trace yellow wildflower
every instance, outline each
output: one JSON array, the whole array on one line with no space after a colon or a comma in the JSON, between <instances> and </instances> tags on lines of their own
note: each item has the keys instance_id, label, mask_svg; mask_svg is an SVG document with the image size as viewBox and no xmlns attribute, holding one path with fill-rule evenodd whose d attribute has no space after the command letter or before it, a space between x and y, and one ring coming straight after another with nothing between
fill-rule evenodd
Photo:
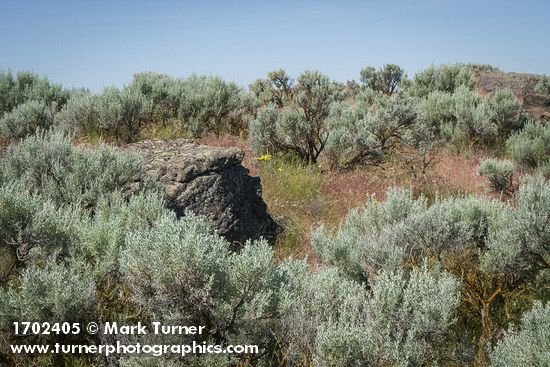
<instances>
[{"instance_id":1,"label":"yellow wildflower","mask_svg":"<svg viewBox=\"0 0 550 367\"><path fill-rule=\"evenodd\" d=\"M267 154L263 155L259 157L255 157L254 160L259 161L267 161L271 159L271 155L270 154Z\"/></svg>"}]
</instances>

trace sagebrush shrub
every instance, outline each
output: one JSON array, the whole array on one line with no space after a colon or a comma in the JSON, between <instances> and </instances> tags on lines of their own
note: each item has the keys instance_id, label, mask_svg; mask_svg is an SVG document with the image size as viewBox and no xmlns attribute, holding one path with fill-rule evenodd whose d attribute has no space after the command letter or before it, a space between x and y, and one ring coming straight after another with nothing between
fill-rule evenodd
<instances>
[{"instance_id":1,"label":"sagebrush shrub","mask_svg":"<svg viewBox=\"0 0 550 367\"><path fill-rule=\"evenodd\" d=\"M550 124L545 124L541 122L531 121L525 125L523 129L509 138L506 143L507 147L516 163L525 169L534 169L546 165L550 160Z\"/></svg>"},{"instance_id":2,"label":"sagebrush shrub","mask_svg":"<svg viewBox=\"0 0 550 367\"><path fill-rule=\"evenodd\" d=\"M56 365L53 361L45 362L50 358L56 359L55 355L15 354L7 347L11 344L30 343L28 344L52 345L56 342L63 344L84 344L89 343L90 339L83 335L82 325L86 325L89 320L97 320L96 297L95 283L87 265L83 262L74 259L68 263L56 262L54 258L46 260L44 265L32 265L25 268L16 281L0 289L0 355L3 362L9 365L31 365L35 363L39 365ZM31 332L25 336L13 336L13 323L27 321L43 323L66 322L70 324L77 323L81 325L80 333L75 335L69 334L55 335L54 332L35 335Z\"/></svg>"},{"instance_id":3,"label":"sagebrush shrub","mask_svg":"<svg viewBox=\"0 0 550 367\"><path fill-rule=\"evenodd\" d=\"M410 192L399 190L390 190L386 201L380 203L372 199L368 200L366 206L362 211L352 210L341 225L339 231L333 236L328 233L321 227L314 234L312 239L315 252L325 264L336 266L346 275L360 282L365 282L376 275L381 270L393 271L399 269L405 256L404 247L391 241L388 236L392 233L396 225L409 217L420 214L425 208L426 203L422 200L416 201L412 199Z\"/></svg>"},{"instance_id":4,"label":"sagebrush shrub","mask_svg":"<svg viewBox=\"0 0 550 367\"><path fill-rule=\"evenodd\" d=\"M52 83L45 77L41 77L34 73L26 71L19 71L14 78L12 71L0 71L0 118L5 113L10 112L19 105L29 101L34 101L45 104L50 109L50 113L61 108L65 103L68 97L69 92L61 87L61 85Z\"/></svg>"},{"instance_id":5,"label":"sagebrush shrub","mask_svg":"<svg viewBox=\"0 0 550 367\"><path fill-rule=\"evenodd\" d=\"M59 84L52 84L46 77L42 77L35 73L26 71L19 71L16 76L14 87L14 97L16 104L20 104L26 101L32 100L43 101L47 106L55 102L59 108L64 104L67 98L68 91L64 90Z\"/></svg>"},{"instance_id":6,"label":"sagebrush shrub","mask_svg":"<svg viewBox=\"0 0 550 367\"><path fill-rule=\"evenodd\" d=\"M287 344L283 354L291 365L307 364L310 357L315 365L351 366L396 364L401 366L437 363L445 354L439 347L448 334L458 302L458 282L450 275L430 273L426 270L413 272L407 279L402 272L382 272L369 292L363 286L342 277L336 268L326 268L313 273L307 271L307 264L291 262L285 265L290 274L289 281L283 288L281 298L284 331Z\"/></svg>"},{"instance_id":7,"label":"sagebrush shrub","mask_svg":"<svg viewBox=\"0 0 550 367\"><path fill-rule=\"evenodd\" d=\"M488 106L482 98L476 93L464 86L460 86L453 95L455 102L454 114L456 119L457 126L466 133L469 138L479 140L481 144L490 142L498 136L498 127L495 123L491 121L491 112Z\"/></svg>"},{"instance_id":8,"label":"sagebrush shrub","mask_svg":"<svg viewBox=\"0 0 550 367\"><path fill-rule=\"evenodd\" d=\"M257 153L274 152L290 153L305 161L316 163L326 144L329 137L328 117L331 103L337 99L337 93L334 85L330 83L329 78L317 71L306 71L299 77L295 88L292 94L292 100L288 102L281 108L274 105L269 105L259 110L257 118L250 122L250 137L254 149Z\"/></svg>"},{"instance_id":9,"label":"sagebrush shrub","mask_svg":"<svg viewBox=\"0 0 550 367\"><path fill-rule=\"evenodd\" d=\"M74 132L79 136L87 136L100 135L101 133L99 122L99 112L98 97L88 92L74 92L68 100L66 104L60 112L55 115L55 122L60 130L70 133Z\"/></svg>"},{"instance_id":10,"label":"sagebrush shrub","mask_svg":"<svg viewBox=\"0 0 550 367\"><path fill-rule=\"evenodd\" d=\"M42 261L44 257L56 253L60 255L67 255L72 239L72 223L76 217L71 215L70 210L64 211L58 210L54 204L35 195L29 195L22 183L10 183L0 186L0 242L0 246L17 260L12 269L2 269L1 273L16 274L22 264L35 263Z\"/></svg>"},{"instance_id":11,"label":"sagebrush shrub","mask_svg":"<svg viewBox=\"0 0 550 367\"><path fill-rule=\"evenodd\" d=\"M117 276L120 264L120 251L125 248L125 242L127 234L136 230L150 228L166 212L164 197L156 192L133 194L129 199L119 194L112 195L108 197L101 197L94 208L93 213L83 212L79 215L73 211L73 217L76 217L71 231L73 235L73 242L70 255L84 259L91 266L96 279L103 279L105 275Z\"/></svg>"},{"instance_id":12,"label":"sagebrush shrub","mask_svg":"<svg viewBox=\"0 0 550 367\"><path fill-rule=\"evenodd\" d=\"M513 191L513 175L515 167L512 161L508 160L502 160L492 159L488 158L481 161L478 168L478 173L481 175L486 177L489 181L491 189L496 192L507 194L511 194Z\"/></svg>"},{"instance_id":13,"label":"sagebrush shrub","mask_svg":"<svg viewBox=\"0 0 550 367\"><path fill-rule=\"evenodd\" d=\"M229 83L218 77L193 75L184 80L180 103L178 111L179 116L184 122L194 137L199 137L211 132L218 134L224 132L241 133L248 122L246 116L250 113L249 109L253 104L249 95L234 83Z\"/></svg>"},{"instance_id":14,"label":"sagebrush shrub","mask_svg":"<svg viewBox=\"0 0 550 367\"><path fill-rule=\"evenodd\" d=\"M550 77L546 76L544 76L536 85L534 91L537 93L545 95L550 95Z\"/></svg>"},{"instance_id":15,"label":"sagebrush shrub","mask_svg":"<svg viewBox=\"0 0 550 367\"><path fill-rule=\"evenodd\" d=\"M379 276L372 290L372 296L369 300L367 312L367 329L379 359L401 366L436 364L447 356L445 349L441 347L449 333L449 328L454 322L455 313L459 303L459 282L453 277L446 273L428 272L425 267L422 271L412 271L407 280L401 272L393 273L384 273Z\"/></svg>"},{"instance_id":16,"label":"sagebrush shrub","mask_svg":"<svg viewBox=\"0 0 550 367\"><path fill-rule=\"evenodd\" d=\"M521 103L511 89L498 89L487 98L485 102L489 111L491 121L496 124L498 131L498 137L507 138L509 134L523 127L524 122L524 118L522 114L522 110Z\"/></svg>"},{"instance_id":17,"label":"sagebrush shrub","mask_svg":"<svg viewBox=\"0 0 550 367\"><path fill-rule=\"evenodd\" d=\"M0 136L4 139L8 141L15 139L21 139L33 134L39 129L47 129L53 124L53 116L43 102L33 101L29 101L19 105L9 112L4 114L0 119Z\"/></svg>"},{"instance_id":18,"label":"sagebrush shrub","mask_svg":"<svg viewBox=\"0 0 550 367\"><path fill-rule=\"evenodd\" d=\"M378 70L373 67L368 67L361 70L360 75L360 80L366 88L369 88L383 93L387 95L391 95L397 92L402 79L406 79L406 74L404 70L397 65L393 64L387 64Z\"/></svg>"},{"instance_id":19,"label":"sagebrush shrub","mask_svg":"<svg viewBox=\"0 0 550 367\"><path fill-rule=\"evenodd\" d=\"M240 253L232 253L226 240L212 233L208 223L189 214L178 221L173 213L160 217L152 228L137 231L127 236L125 249L122 254L121 269L130 287L133 299L143 310L156 319L181 325L205 325L210 332L203 337L211 337L215 342L256 343L264 347L271 343L270 331L276 314L279 272L273 263L273 254L266 242L248 243Z\"/></svg>"},{"instance_id":20,"label":"sagebrush shrub","mask_svg":"<svg viewBox=\"0 0 550 367\"><path fill-rule=\"evenodd\" d=\"M288 75L284 69L280 69L269 72L266 79L258 79L249 85L249 89L260 102L263 105L274 104L278 107L282 107L291 101L294 90L294 80Z\"/></svg>"},{"instance_id":21,"label":"sagebrush shrub","mask_svg":"<svg viewBox=\"0 0 550 367\"><path fill-rule=\"evenodd\" d=\"M114 87L104 88L101 93L95 95L84 91L74 92L66 105L55 119L61 130L72 132L73 131L80 135L91 136L104 136L113 137L125 143L131 142L136 140L141 129L145 127L152 119L153 106L151 101L136 88L127 87L121 90Z\"/></svg>"},{"instance_id":22,"label":"sagebrush shrub","mask_svg":"<svg viewBox=\"0 0 550 367\"><path fill-rule=\"evenodd\" d=\"M366 289L361 285L342 276L337 268L327 268L314 272L309 272L307 262L290 260L281 265L286 275L287 279L281 290L280 303L281 326L276 336L282 345L283 360L292 365L300 365L307 364L312 357L319 359L317 363L322 365L330 360L326 355L329 351L334 352L335 365L347 365L344 363L357 363L362 360L362 343L365 339L362 329L358 340L347 334L348 338L337 341L341 344L342 348L335 352L336 343L330 343L327 330L346 323L352 324L360 322L365 316L365 309L367 302L367 296Z\"/></svg>"},{"instance_id":23,"label":"sagebrush shrub","mask_svg":"<svg viewBox=\"0 0 550 367\"><path fill-rule=\"evenodd\" d=\"M37 134L28 138L17 145L10 147L5 158L1 163L4 179L7 182L22 180L26 186L26 190L31 193L39 194L43 197L51 200L58 205L67 204L77 204L83 207L90 208L94 207L100 197L118 191L129 194L133 192L134 183L139 181L144 183L143 189L152 182L146 178L141 162L138 156L122 152L104 145L95 151L79 147L73 147L72 141L61 133L52 131Z\"/></svg>"},{"instance_id":24,"label":"sagebrush shrub","mask_svg":"<svg viewBox=\"0 0 550 367\"><path fill-rule=\"evenodd\" d=\"M129 88L125 88L121 90L111 87L102 91L98 98L98 122L99 128L107 134L127 143L136 140L141 129L151 120L152 112L152 104L150 100L143 95L140 91Z\"/></svg>"},{"instance_id":25,"label":"sagebrush shrub","mask_svg":"<svg viewBox=\"0 0 550 367\"><path fill-rule=\"evenodd\" d=\"M60 264L52 260L48 260L44 267L32 266L23 270L19 278L20 284L16 287L10 287L1 291L0 304L0 325L6 325L14 321L29 320L41 322L52 322L52 320L61 320L65 322L88 321L87 318L94 315L95 291L95 285L88 266L75 260L68 264Z\"/></svg>"},{"instance_id":26,"label":"sagebrush shrub","mask_svg":"<svg viewBox=\"0 0 550 367\"><path fill-rule=\"evenodd\" d=\"M15 105L14 95L12 91L15 83L12 72L9 69L8 71L0 70L0 118L5 112L9 112Z\"/></svg>"},{"instance_id":27,"label":"sagebrush shrub","mask_svg":"<svg viewBox=\"0 0 550 367\"><path fill-rule=\"evenodd\" d=\"M515 199L515 208L507 208L498 212L489 228L487 236L487 251L483 259L483 266L487 271L496 273L517 274L528 272L534 272L550 269L550 218L547 213L550 206L550 185L541 177L534 177L526 180L520 188Z\"/></svg>"},{"instance_id":28,"label":"sagebrush shrub","mask_svg":"<svg viewBox=\"0 0 550 367\"><path fill-rule=\"evenodd\" d=\"M430 93L424 98L420 98L417 107L419 117L417 122L429 128L436 138L441 138L459 145L464 145L469 142L475 142L482 145L490 145L501 139L506 139L509 134L523 127L524 119L519 101L509 89L499 89L489 96L481 97L466 85L460 84L455 90L446 92L437 90Z\"/></svg>"},{"instance_id":29,"label":"sagebrush shrub","mask_svg":"<svg viewBox=\"0 0 550 367\"><path fill-rule=\"evenodd\" d=\"M414 201L410 192L399 190L390 190L386 201L379 203L371 199L361 211L354 210L350 212L336 233L332 235L321 228L314 232L312 240L315 251L323 263L340 268L344 274L355 280L363 282L375 279L377 273L383 270L397 270L407 263L417 263L427 256L435 256L443 262L470 247L483 247L490 226L495 215L508 208L498 201L470 198L464 198L449 200L436 200L429 208L423 198Z\"/></svg>"},{"instance_id":30,"label":"sagebrush shrub","mask_svg":"<svg viewBox=\"0 0 550 367\"><path fill-rule=\"evenodd\" d=\"M452 93L460 86L465 86L471 89L474 85L473 75L477 72L484 71L496 71L497 69L489 65L479 64L447 64L438 67L432 66L416 74L413 79L413 82L407 90L417 96L425 96L435 91L448 92Z\"/></svg>"},{"instance_id":31,"label":"sagebrush shrub","mask_svg":"<svg viewBox=\"0 0 550 367\"><path fill-rule=\"evenodd\" d=\"M507 335L501 340L497 344L490 353L491 366L498 367L544 366L550 365L550 306L547 302L545 306L541 301L536 301L533 305L532 309L523 315L520 325L509 328Z\"/></svg>"},{"instance_id":32,"label":"sagebrush shrub","mask_svg":"<svg viewBox=\"0 0 550 367\"><path fill-rule=\"evenodd\" d=\"M441 133L442 127L447 124L454 124L456 120L455 118L454 111L455 100L451 93L435 91L426 96L426 98L419 99L417 106L419 120L431 128L436 130L439 133Z\"/></svg>"},{"instance_id":33,"label":"sagebrush shrub","mask_svg":"<svg viewBox=\"0 0 550 367\"><path fill-rule=\"evenodd\" d=\"M350 168L362 164L379 164L383 162L389 151L406 138L408 132L413 126L416 120L416 111L414 107L414 100L406 96L398 94L390 97L381 96L378 92L368 91L359 97L359 102L355 105L339 103L332 106L329 118L329 133L326 145L326 150L333 168L344 167Z\"/></svg>"},{"instance_id":34,"label":"sagebrush shrub","mask_svg":"<svg viewBox=\"0 0 550 367\"><path fill-rule=\"evenodd\" d=\"M152 102L152 124L163 124L171 118L176 118L181 101L183 97L184 87L184 81L181 79L176 79L164 74L160 74L151 72L142 72L134 75L133 79L127 88L138 90L147 98Z\"/></svg>"},{"instance_id":35,"label":"sagebrush shrub","mask_svg":"<svg viewBox=\"0 0 550 367\"><path fill-rule=\"evenodd\" d=\"M195 137L200 137L212 132L219 134L223 132L242 133L248 122L248 117L255 108L255 102L252 96L233 83L229 83L217 77L193 75L186 79L175 79L163 74L149 73L135 74L133 82L122 89L111 87L96 95L81 91L73 93L67 105L57 117L57 122L66 130L85 135L113 137L123 142L131 142L136 140L143 129L151 127L163 129L170 120L177 123L181 130Z\"/></svg>"}]
</instances>

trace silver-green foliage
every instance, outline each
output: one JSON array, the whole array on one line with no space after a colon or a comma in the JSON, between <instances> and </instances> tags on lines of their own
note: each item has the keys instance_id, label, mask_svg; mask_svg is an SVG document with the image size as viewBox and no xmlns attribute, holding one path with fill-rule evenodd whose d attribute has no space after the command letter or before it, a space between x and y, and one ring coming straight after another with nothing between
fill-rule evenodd
<instances>
[{"instance_id":1,"label":"silver-green foliage","mask_svg":"<svg viewBox=\"0 0 550 367\"><path fill-rule=\"evenodd\" d=\"M317 362L319 366L324 364L322 360L329 362L325 355L329 353L331 349L340 348L345 351L338 350L335 363L357 363L361 361L362 357L363 330L359 330L359 339L344 331L343 324L348 323L359 322L365 317L364 313L367 302L367 293L365 287L356 282L345 278L337 268L326 268L313 272L309 271L307 262L290 260L281 265L287 280L281 288L280 303L281 327L275 336L282 347L283 359L293 366L301 366L314 359L323 359ZM338 326L338 337L327 335Z\"/></svg>"},{"instance_id":2,"label":"silver-green foliage","mask_svg":"<svg viewBox=\"0 0 550 367\"><path fill-rule=\"evenodd\" d=\"M74 209L72 214L75 219L72 224L71 234L73 239L70 251L71 256L84 259L91 266L96 279L100 279L107 274L116 275L120 266L120 253L125 247L125 241L128 233L151 227L166 211L163 196L155 192L133 194L129 199L120 194L116 194L106 197L101 197L97 203L92 213L85 211L78 212Z\"/></svg>"},{"instance_id":3,"label":"silver-green foliage","mask_svg":"<svg viewBox=\"0 0 550 367\"><path fill-rule=\"evenodd\" d=\"M542 122L530 121L525 125L523 129L516 134L511 136L507 142L507 146L513 158L517 164L526 169L543 169L550 166L550 124L545 124Z\"/></svg>"},{"instance_id":4,"label":"silver-green foliage","mask_svg":"<svg viewBox=\"0 0 550 367\"><path fill-rule=\"evenodd\" d=\"M388 97L382 95L375 91L368 90L359 97L358 103L354 105L340 103L333 105L329 119L330 133L327 143L326 151L333 167L351 167L362 164L377 164L381 163L390 150L402 141L415 123L417 117L413 99L404 95L399 94Z\"/></svg>"},{"instance_id":5,"label":"silver-green foliage","mask_svg":"<svg viewBox=\"0 0 550 367\"><path fill-rule=\"evenodd\" d=\"M0 357L7 365L28 365L33 363L44 364L36 355L14 354L8 349L8 345L22 343L51 344L69 340L81 344L90 341L82 333L75 335L58 335L54 332L41 334L34 334L30 332L25 336L13 334L13 323L23 321L38 322L79 324L84 325L91 320L98 320L96 290L95 283L89 267L86 263L77 259L72 259L67 262L57 260L52 256L40 264L31 264L24 268L17 278L0 288L0 345Z\"/></svg>"},{"instance_id":6,"label":"silver-green foliage","mask_svg":"<svg viewBox=\"0 0 550 367\"><path fill-rule=\"evenodd\" d=\"M550 78L549 76L545 76L540 79L540 80L535 87L534 91L537 93L545 95L550 96Z\"/></svg>"},{"instance_id":7,"label":"silver-green foliage","mask_svg":"<svg viewBox=\"0 0 550 367\"><path fill-rule=\"evenodd\" d=\"M452 92L435 91L428 94L418 105L419 120L424 123L446 140L455 142L474 141L487 145L501 138L505 139L509 134L523 127L524 120L520 103L512 92L506 89L498 90L486 97L482 97L464 85L460 85Z\"/></svg>"},{"instance_id":8,"label":"silver-green foliage","mask_svg":"<svg viewBox=\"0 0 550 367\"><path fill-rule=\"evenodd\" d=\"M0 136L6 140L21 139L32 134L41 128L43 129L47 129L53 124L53 116L44 102L34 101L35 100L25 102L17 106L11 111L4 114L0 119Z\"/></svg>"},{"instance_id":9,"label":"silver-green foliage","mask_svg":"<svg viewBox=\"0 0 550 367\"><path fill-rule=\"evenodd\" d=\"M360 79L365 87L381 92L387 95L391 95L397 92L402 79L406 79L406 74L404 70L397 65L393 64L387 64L378 70L371 66L361 70L360 75Z\"/></svg>"},{"instance_id":10,"label":"silver-green foliage","mask_svg":"<svg viewBox=\"0 0 550 367\"><path fill-rule=\"evenodd\" d=\"M486 99L486 104L489 111L491 122L497 125L498 129L498 135L502 137L507 137L509 134L522 128L525 122L520 102L511 89L498 89Z\"/></svg>"},{"instance_id":11,"label":"silver-green foliage","mask_svg":"<svg viewBox=\"0 0 550 367\"><path fill-rule=\"evenodd\" d=\"M491 189L497 192L508 194L512 193L513 189L513 184L512 180L515 167L513 162L509 160L501 160L488 158L481 161L478 168L478 173L481 175L486 177L489 181Z\"/></svg>"},{"instance_id":12,"label":"silver-green foliage","mask_svg":"<svg viewBox=\"0 0 550 367\"><path fill-rule=\"evenodd\" d=\"M234 83L227 82L218 77L208 76L201 76L195 74L184 80L182 90L178 112L180 117L186 124L193 136L197 137L202 136L210 132L218 133L225 132L239 133L247 123L246 118L253 104L251 96L240 88Z\"/></svg>"},{"instance_id":13,"label":"silver-green foliage","mask_svg":"<svg viewBox=\"0 0 550 367\"><path fill-rule=\"evenodd\" d=\"M147 98L152 102L154 119L159 119L152 122L156 123L165 123L168 119L177 117L177 113L184 89L184 80L173 78L167 75L150 72L142 72L134 75L133 79L128 88L138 90Z\"/></svg>"},{"instance_id":14,"label":"silver-green foliage","mask_svg":"<svg viewBox=\"0 0 550 367\"><path fill-rule=\"evenodd\" d=\"M228 242L210 231L208 223L189 214L178 221L173 214L166 214L158 219L152 228L134 232L127 236L125 249L122 254L121 269L132 291L134 301L155 319L182 325L206 325L216 342L256 343L265 347L270 341L270 327L273 323L276 310L279 273L273 262L273 252L265 242L248 243L239 253L232 253Z\"/></svg>"},{"instance_id":15,"label":"silver-green foliage","mask_svg":"<svg viewBox=\"0 0 550 367\"><path fill-rule=\"evenodd\" d=\"M0 291L0 325L4 326L14 321L26 320L44 322L66 322L89 321L89 317L94 316L95 296L95 284L89 268L86 264L74 259L68 264L57 263L53 260L48 260L45 266L31 266L24 269L18 280L20 284L16 287L10 287Z\"/></svg>"},{"instance_id":16,"label":"silver-green foliage","mask_svg":"<svg viewBox=\"0 0 550 367\"><path fill-rule=\"evenodd\" d=\"M67 132L73 132L80 136L97 134L101 133L99 126L99 113L98 98L97 96L85 91L81 91L72 93L63 109L56 114L55 119L55 124L61 130Z\"/></svg>"},{"instance_id":17,"label":"silver-green foliage","mask_svg":"<svg viewBox=\"0 0 550 367\"><path fill-rule=\"evenodd\" d=\"M454 109L453 111L457 126L461 131L465 132L467 137L471 139L481 139L481 141L490 141L496 137L498 132L498 126L491 121L490 116L490 110L479 95L464 86L458 87L453 95L454 99Z\"/></svg>"},{"instance_id":18,"label":"silver-green foliage","mask_svg":"<svg viewBox=\"0 0 550 367\"><path fill-rule=\"evenodd\" d=\"M446 125L453 124L455 121L454 109L455 105L455 101L452 94L450 93L439 91L434 91L427 95L425 98L419 99L417 106L419 120L433 128L440 133L444 129Z\"/></svg>"},{"instance_id":19,"label":"silver-green foliage","mask_svg":"<svg viewBox=\"0 0 550 367\"><path fill-rule=\"evenodd\" d=\"M313 245L316 253L324 263L340 268L348 276L359 281L366 281L382 270L398 270L405 256L404 249L399 245L389 241L388 236L392 234L394 226L411 216L417 215L425 210L425 202L421 200L417 201L412 199L410 192L402 190L389 190L387 200L381 203L372 198L368 200L366 206L362 211L352 210L348 215L337 233L333 236L326 232L322 227L315 232L313 238Z\"/></svg>"},{"instance_id":20,"label":"silver-green foliage","mask_svg":"<svg viewBox=\"0 0 550 367\"><path fill-rule=\"evenodd\" d=\"M34 73L26 71L19 71L14 78L10 70L4 71L0 70L0 118L4 114L11 111L19 105L29 101L35 101L43 104L51 109L50 112L63 106L68 98L69 92L61 87L61 85L52 83L45 77L41 77Z\"/></svg>"},{"instance_id":21,"label":"silver-green foliage","mask_svg":"<svg viewBox=\"0 0 550 367\"><path fill-rule=\"evenodd\" d=\"M507 334L494 348L490 353L491 365L497 367L550 366L550 304L543 305L541 301L536 301L533 305L532 309L523 315L520 326L510 328Z\"/></svg>"},{"instance_id":22,"label":"silver-green foliage","mask_svg":"<svg viewBox=\"0 0 550 367\"><path fill-rule=\"evenodd\" d=\"M351 211L335 235L328 234L321 228L314 233L313 242L315 251L323 263L339 267L346 276L361 282L372 282L380 270L393 271L397 270L405 263L420 263L425 256L434 256L442 261L452 258L455 254L463 252L468 246L483 247L487 233L494 217L508 208L497 201L474 198L463 198L448 200L437 200L428 208L424 199L413 200L410 192L399 190L390 190L386 201L379 203L371 199L362 211Z\"/></svg>"},{"instance_id":23,"label":"silver-green foliage","mask_svg":"<svg viewBox=\"0 0 550 367\"><path fill-rule=\"evenodd\" d=\"M425 96L434 91L449 92L453 92L460 86L465 86L471 89L474 87L474 73L481 71L494 71L498 70L489 65L477 64L449 64L436 67L432 66L416 74L413 79L413 82L408 90L415 95L420 96Z\"/></svg>"},{"instance_id":24,"label":"silver-green foliage","mask_svg":"<svg viewBox=\"0 0 550 367\"><path fill-rule=\"evenodd\" d=\"M263 79L258 79L251 83L249 87L250 90L262 105L273 104L279 107L282 107L286 104L291 101L294 90L294 80L288 75L284 69L278 69L268 73L267 78Z\"/></svg>"},{"instance_id":25,"label":"silver-green foliage","mask_svg":"<svg viewBox=\"0 0 550 367\"><path fill-rule=\"evenodd\" d=\"M100 198L93 212L71 205L58 208L53 203L35 195L30 195L22 189L22 185L5 185L0 188L0 235L2 239L0 246L9 249L21 264L40 264L47 258L53 255L60 259L81 258L91 265L94 273L99 276L118 270L119 252L124 246L126 234L137 229L150 227L165 210L163 196L153 193L137 194L125 200L120 194ZM16 268L11 271L15 275Z\"/></svg>"},{"instance_id":26,"label":"silver-green foliage","mask_svg":"<svg viewBox=\"0 0 550 367\"><path fill-rule=\"evenodd\" d=\"M80 147L73 147L72 141L61 133L52 131L33 135L17 145L9 147L7 154L1 165L5 182L22 180L26 186L28 192L39 194L43 197L50 199L58 205L72 203L88 208L93 207L100 197L116 191L130 192L132 183L143 179L147 186L147 182L140 160L137 156L121 152L113 148L103 146L96 150L91 150Z\"/></svg>"},{"instance_id":27,"label":"silver-green foliage","mask_svg":"<svg viewBox=\"0 0 550 367\"><path fill-rule=\"evenodd\" d=\"M65 108L61 111L56 121L63 129L85 135L94 135L114 137L124 142L130 142L136 140L143 129L148 127L163 128L170 122L177 123L183 131L197 137L213 132L218 134L223 132L240 133L248 122L248 117L255 107L255 100L252 96L234 83L227 82L218 77L193 75L186 79L177 79L163 74L151 73L134 74L133 82L121 89L113 87L105 88L99 95L81 91L73 93Z\"/></svg>"},{"instance_id":28,"label":"silver-green foliage","mask_svg":"<svg viewBox=\"0 0 550 367\"><path fill-rule=\"evenodd\" d=\"M29 195L24 185L19 182L0 186L0 244L4 254L11 254L16 261L7 269L2 269L0 272L8 275L14 275L22 263L29 264L36 264L41 262L51 254L67 255L72 241L72 226L76 218L69 210L59 210L53 203L35 195ZM1 282L7 279L0 279Z\"/></svg>"},{"instance_id":29,"label":"silver-green foliage","mask_svg":"<svg viewBox=\"0 0 550 367\"><path fill-rule=\"evenodd\" d=\"M326 76L317 71L306 71L298 78L296 86L292 94L292 100L282 107L274 105L268 105L260 110L256 119L252 120L250 124L250 136L254 150L259 153L266 152L282 152L295 154L302 159L315 163L324 149L330 134L328 118L331 103L338 98L335 87Z\"/></svg>"},{"instance_id":30,"label":"silver-green foliage","mask_svg":"<svg viewBox=\"0 0 550 367\"><path fill-rule=\"evenodd\" d=\"M131 142L136 139L141 129L150 121L152 114L152 104L150 100L143 95L140 91L130 88L125 88L121 90L113 87L105 89L99 96L98 101L98 126L100 130L125 142Z\"/></svg>"},{"instance_id":31,"label":"silver-green foliage","mask_svg":"<svg viewBox=\"0 0 550 367\"><path fill-rule=\"evenodd\" d=\"M56 117L56 124L60 126L61 130L72 132L82 135L108 136L113 137L123 142L131 142L137 140L140 130L151 121L153 114L153 102L136 88L127 87L119 90L113 86L105 89L100 93L95 95L85 91L74 92L65 106Z\"/></svg>"},{"instance_id":32,"label":"silver-green foliage","mask_svg":"<svg viewBox=\"0 0 550 367\"><path fill-rule=\"evenodd\" d=\"M307 263L291 262L283 265L290 279L281 290L282 340L286 341L283 353L289 365L302 365L311 360L315 366L360 366L367 365L380 366L389 365L410 366L436 363L445 353L439 346L443 343L451 325L458 303L458 283L453 277L446 274L429 273L426 269L412 272L408 277L401 271L381 273L369 292L364 285L345 278L337 268L324 268L315 272L307 271Z\"/></svg>"},{"instance_id":33,"label":"silver-green foliage","mask_svg":"<svg viewBox=\"0 0 550 367\"><path fill-rule=\"evenodd\" d=\"M548 215L550 206L550 185L541 177L534 177L526 180L520 188L515 199L515 208L510 207L499 211L491 223L487 236L487 251L483 260L483 266L488 271L496 273L521 274L522 273L550 269L550 216Z\"/></svg>"},{"instance_id":34,"label":"silver-green foliage","mask_svg":"<svg viewBox=\"0 0 550 367\"><path fill-rule=\"evenodd\" d=\"M443 344L451 326L454 322L454 316L459 304L459 282L449 274L436 272L430 273L425 268L421 271L412 271L407 278L399 271L395 273L384 273L379 276L372 290L372 295L368 304L367 334L373 345L373 349L378 360L394 363L399 366L416 366L436 363L445 356L445 350L439 347Z\"/></svg>"}]
</instances>

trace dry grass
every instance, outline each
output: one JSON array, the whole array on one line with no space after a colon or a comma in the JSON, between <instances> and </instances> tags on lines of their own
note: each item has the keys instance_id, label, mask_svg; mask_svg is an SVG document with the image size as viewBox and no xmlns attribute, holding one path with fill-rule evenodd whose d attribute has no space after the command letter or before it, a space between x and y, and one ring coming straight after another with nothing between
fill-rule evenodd
<instances>
[{"instance_id":1,"label":"dry grass","mask_svg":"<svg viewBox=\"0 0 550 367\"><path fill-rule=\"evenodd\" d=\"M450 195L463 194L485 195L487 184L485 179L477 174L477 167L482 157L480 154L475 154L469 158L447 152L442 152L434 169L434 180L432 184L436 187L443 189L442 192Z\"/></svg>"},{"instance_id":2,"label":"dry grass","mask_svg":"<svg viewBox=\"0 0 550 367\"><path fill-rule=\"evenodd\" d=\"M188 138L190 137L188 131L185 127L181 120L175 118L163 123L150 123L143 129L140 132L139 140L150 139L167 139Z\"/></svg>"}]
</instances>

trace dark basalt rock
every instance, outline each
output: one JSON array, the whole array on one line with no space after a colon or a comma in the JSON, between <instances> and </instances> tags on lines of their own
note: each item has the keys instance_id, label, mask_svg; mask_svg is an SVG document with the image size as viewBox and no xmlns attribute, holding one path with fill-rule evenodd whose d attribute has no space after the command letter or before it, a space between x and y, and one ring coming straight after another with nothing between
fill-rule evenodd
<instances>
[{"instance_id":1,"label":"dark basalt rock","mask_svg":"<svg viewBox=\"0 0 550 367\"><path fill-rule=\"evenodd\" d=\"M207 217L211 220L215 230L230 241L242 244L248 239L262 237L269 240L274 238L276 224L267 212L267 208L261 196L261 185L259 177L251 177L247 169L241 164L245 152L238 148L221 148L199 145L189 140L180 139L167 141L161 140L147 140L124 146L125 150L136 152L141 156L147 173L166 188L167 206L181 216L188 210Z\"/></svg>"}]
</instances>

